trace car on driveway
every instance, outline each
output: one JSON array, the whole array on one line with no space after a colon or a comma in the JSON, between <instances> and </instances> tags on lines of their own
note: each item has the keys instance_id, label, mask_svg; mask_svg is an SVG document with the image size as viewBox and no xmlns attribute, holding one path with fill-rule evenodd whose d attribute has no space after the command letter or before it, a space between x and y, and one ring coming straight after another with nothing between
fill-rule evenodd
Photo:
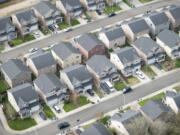
<instances>
[{"instance_id":1,"label":"car on driveway","mask_svg":"<svg viewBox=\"0 0 180 135\"><path fill-rule=\"evenodd\" d=\"M28 52L30 53L33 53L37 51L39 49L37 48L32 48L31 49L30 48Z\"/></svg>"},{"instance_id":2,"label":"car on driveway","mask_svg":"<svg viewBox=\"0 0 180 135\"><path fill-rule=\"evenodd\" d=\"M116 16L116 13L112 13L107 16L110 17Z\"/></svg>"},{"instance_id":3,"label":"car on driveway","mask_svg":"<svg viewBox=\"0 0 180 135\"><path fill-rule=\"evenodd\" d=\"M47 120L47 118L45 114L43 113L45 112L39 112L39 116L44 120Z\"/></svg>"},{"instance_id":4,"label":"car on driveway","mask_svg":"<svg viewBox=\"0 0 180 135\"><path fill-rule=\"evenodd\" d=\"M53 107L56 112L59 113L61 112L60 108L56 105L53 106Z\"/></svg>"},{"instance_id":5,"label":"car on driveway","mask_svg":"<svg viewBox=\"0 0 180 135\"><path fill-rule=\"evenodd\" d=\"M88 91L87 89L87 92L90 96L94 96L95 95L93 91L89 89Z\"/></svg>"},{"instance_id":6,"label":"car on driveway","mask_svg":"<svg viewBox=\"0 0 180 135\"><path fill-rule=\"evenodd\" d=\"M135 74L141 79L145 79L145 77L142 71L138 70L134 72L136 73Z\"/></svg>"},{"instance_id":7,"label":"car on driveway","mask_svg":"<svg viewBox=\"0 0 180 135\"><path fill-rule=\"evenodd\" d=\"M102 12L100 10L96 10L96 12L98 15L102 15Z\"/></svg>"},{"instance_id":8,"label":"car on driveway","mask_svg":"<svg viewBox=\"0 0 180 135\"><path fill-rule=\"evenodd\" d=\"M132 91L132 88L131 87L127 87L123 89L123 94L124 94L128 93Z\"/></svg>"},{"instance_id":9,"label":"car on driveway","mask_svg":"<svg viewBox=\"0 0 180 135\"><path fill-rule=\"evenodd\" d=\"M58 127L60 130L64 130L70 127L70 124L67 122L63 122L59 124L58 123Z\"/></svg>"}]
</instances>

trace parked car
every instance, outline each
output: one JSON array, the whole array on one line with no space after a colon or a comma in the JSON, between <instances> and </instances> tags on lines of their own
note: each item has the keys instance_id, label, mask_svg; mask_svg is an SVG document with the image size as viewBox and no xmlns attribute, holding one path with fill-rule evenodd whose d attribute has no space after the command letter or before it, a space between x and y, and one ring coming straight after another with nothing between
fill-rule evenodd
<instances>
[{"instance_id":1,"label":"parked car","mask_svg":"<svg viewBox=\"0 0 180 135\"><path fill-rule=\"evenodd\" d=\"M102 15L102 12L100 10L96 10L96 11L98 15Z\"/></svg>"},{"instance_id":2,"label":"parked car","mask_svg":"<svg viewBox=\"0 0 180 135\"><path fill-rule=\"evenodd\" d=\"M39 49L37 48L31 48L30 50L29 48L29 53L32 53L37 51Z\"/></svg>"},{"instance_id":3,"label":"parked car","mask_svg":"<svg viewBox=\"0 0 180 135\"><path fill-rule=\"evenodd\" d=\"M44 120L47 120L47 118L45 114L43 113L45 112L39 112L39 116Z\"/></svg>"},{"instance_id":4,"label":"parked car","mask_svg":"<svg viewBox=\"0 0 180 135\"><path fill-rule=\"evenodd\" d=\"M60 108L56 105L53 106L53 107L56 112L59 113L61 112Z\"/></svg>"},{"instance_id":5,"label":"parked car","mask_svg":"<svg viewBox=\"0 0 180 135\"><path fill-rule=\"evenodd\" d=\"M143 73L139 70L135 71L136 75L141 79L145 79L145 77Z\"/></svg>"},{"instance_id":6,"label":"parked car","mask_svg":"<svg viewBox=\"0 0 180 135\"><path fill-rule=\"evenodd\" d=\"M67 122L63 122L59 124L58 127L60 130L64 130L70 127L70 124Z\"/></svg>"},{"instance_id":7,"label":"parked car","mask_svg":"<svg viewBox=\"0 0 180 135\"><path fill-rule=\"evenodd\" d=\"M127 87L123 89L123 94L125 94L132 91L132 88L131 87Z\"/></svg>"},{"instance_id":8,"label":"parked car","mask_svg":"<svg viewBox=\"0 0 180 135\"><path fill-rule=\"evenodd\" d=\"M91 90L87 90L87 92L90 96L94 96L94 92Z\"/></svg>"},{"instance_id":9,"label":"parked car","mask_svg":"<svg viewBox=\"0 0 180 135\"><path fill-rule=\"evenodd\" d=\"M105 85L106 85L110 92L114 92L115 90L112 84L110 83L112 82L106 81L105 80Z\"/></svg>"},{"instance_id":10,"label":"parked car","mask_svg":"<svg viewBox=\"0 0 180 135\"><path fill-rule=\"evenodd\" d=\"M116 13L112 13L108 15L108 17L112 17L116 15Z\"/></svg>"},{"instance_id":11,"label":"parked car","mask_svg":"<svg viewBox=\"0 0 180 135\"><path fill-rule=\"evenodd\" d=\"M107 94L111 93L110 92L108 88L105 84L106 83L101 83L100 86L103 91Z\"/></svg>"},{"instance_id":12,"label":"parked car","mask_svg":"<svg viewBox=\"0 0 180 135\"><path fill-rule=\"evenodd\" d=\"M69 29L65 30L65 32L69 32L73 30L72 28L67 28Z\"/></svg>"}]
</instances>

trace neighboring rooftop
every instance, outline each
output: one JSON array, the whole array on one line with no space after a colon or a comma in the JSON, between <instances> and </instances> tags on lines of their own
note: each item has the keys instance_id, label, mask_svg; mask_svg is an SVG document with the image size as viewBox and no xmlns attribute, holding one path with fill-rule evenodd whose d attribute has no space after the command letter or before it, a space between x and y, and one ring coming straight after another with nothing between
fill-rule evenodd
<instances>
[{"instance_id":1,"label":"neighboring rooftop","mask_svg":"<svg viewBox=\"0 0 180 135\"><path fill-rule=\"evenodd\" d=\"M10 17L2 17L4 18L0 18L0 25L1 23L0 28L0 33L3 32L9 31L8 30L9 28L14 27L13 25Z\"/></svg>"},{"instance_id":2,"label":"neighboring rooftop","mask_svg":"<svg viewBox=\"0 0 180 135\"><path fill-rule=\"evenodd\" d=\"M63 4L66 9L71 9L75 7L81 7L81 5L80 0L60 0Z\"/></svg>"},{"instance_id":3,"label":"neighboring rooftop","mask_svg":"<svg viewBox=\"0 0 180 135\"><path fill-rule=\"evenodd\" d=\"M163 24L168 22L169 20L165 13L163 12L154 12L156 13L151 13L149 16L149 17L154 24L154 25L158 25Z\"/></svg>"},{"instance_id":4,"label":"neighboring rooftop","mask_svg":"<svg viewBox=\"0 0 180 135\"><path fill-rule=\"evenodd\" d=\"M178 6L173 6L173 7L169 9L169 11L172 15L175 20L180 20L180 7Z\"/></svg>"}]
</instances>

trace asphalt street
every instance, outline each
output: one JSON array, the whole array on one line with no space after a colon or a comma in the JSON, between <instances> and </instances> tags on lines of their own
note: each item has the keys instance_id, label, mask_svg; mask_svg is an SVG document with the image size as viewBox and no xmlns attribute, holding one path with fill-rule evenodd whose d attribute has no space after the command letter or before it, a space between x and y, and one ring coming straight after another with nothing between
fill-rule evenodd
<instances>
[{"instance_id":1,"label":"asphalt street","mask_svg":"<svg viewBox=\"0 0 180 135\"><path fill-rule=\"evenodd\" d=\"M19 57L26 53L30 48L34 48L37 47L41 48L58 42L67 40L68 39L84 33L86 33L97 29L100 28L113 24L117 22L122 21L131 17L144 13L146 13L146 11L158 9L158 8L173 4L178 5L176 4L180 5L180 1L178 0L162 0L160 1L145 5L141 7L134 8L126 11L124 11L113 17L109 18L108 17L103 19L98 20L79 27L74 29L73 31L60 33L59 34L55 34L47 38L37 41L28 44L24 46L20 46L9 51L4 53L0 54L0 59L1 61L5 61L9 59Z\"/></svg>"}]
</instances>

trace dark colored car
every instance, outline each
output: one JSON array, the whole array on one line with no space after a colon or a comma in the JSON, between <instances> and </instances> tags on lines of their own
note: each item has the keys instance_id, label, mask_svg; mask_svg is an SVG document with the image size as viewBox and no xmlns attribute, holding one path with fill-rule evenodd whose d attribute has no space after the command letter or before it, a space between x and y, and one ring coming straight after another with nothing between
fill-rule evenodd
<instances>
[{"instance_id":1,"label":"dark colored car","mask_svg":"<svg viewBox=\"0 0 180 135\"><path fill-rule=\"evenodd\" d=\"M58 127L61 131L62 130L66 129L70 127L70 124L67 122L63 122L59 124Z\"/></svg>"},{"instance_id":2,"label":"dark colored car","mask_svg":"<svg viewBox=\"0 0 180 135\"><path fill-rule=\"evenodd\" d=\"M127 87L123 89L123 94L125 94L132 91L132 88L131 87Z\"/></svg>"},{"instance_id":3,"label":"dark colored car","mask_svg":"<svg viewBox=\"0 0 180 135\"><path fill-rule=\"evenodd\" d=\"M105 93L109 94L110 92L110 91L106 84L105 83L101 83L100 86Z\"/></svg>"},{"instance_id":4,"label":"dark colored car","mask_svg":"<svg viewBox=\"0 0 180 135\"><path fill-rule=\"evenodd\" d=\"M94 96L94 92L91 90L87 90L87 92L90 96Z\"/></svg>"},{"instance_id":5,"label":"dark colored car","mask_svg":"<svg viewBox=\"0 0 180 135\"><path fill-rule=\"evenodd\" d=\"M112 17L116 15L116 13L112 13L108 15L108 17Z\"/></svg>"},{"instance_id":6,"label":"dark colored car","mask_svg":"<svg viewBox=\"0 0 180 135\"><path fill-rule=\"evenodd\" d=\"M96 10L96 11L98 15L102 15L101 11L100 10Z\"/></svg>"},{"instance_id":7,"label":"dark colored car","mask_svg":"<svg viewBox=\"0 0 180 135\"><path fill-rule=\"evenodd\" d=\"M47 120L47 118L43 112L40 112L39 115L43 120Z\"/></svg>"}]
</instances>

